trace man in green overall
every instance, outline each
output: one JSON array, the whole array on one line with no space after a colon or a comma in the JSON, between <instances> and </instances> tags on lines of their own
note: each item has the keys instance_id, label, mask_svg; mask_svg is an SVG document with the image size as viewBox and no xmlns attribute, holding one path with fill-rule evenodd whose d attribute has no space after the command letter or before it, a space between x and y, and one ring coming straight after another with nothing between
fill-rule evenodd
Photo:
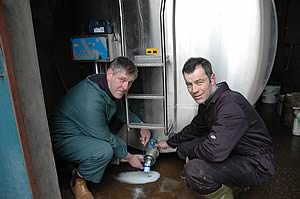
<instances>
[{"instance_id":1,"label":"man in green overall","mask_svg":"<svg viewBox=\"0 0 300 199\"><path fill-rule=\"evenodd\" d=\"M128 161L131 166L139 169L143 169L142 161L139 155L130 154L127 150L127 145L124 140L117 135L109 126L117 120L124 122L126 117L124 106L121 99L128 91L138 74L138 70L132 61L125 57L117 57L112 62L107 70L106 74L95 74L88 77L80 82L71 89L63 99L50 121L51 135L54 152L57 158L78 164L78 168L73 170L73 175L71 183L71 189L76 199L91 199L93 196L86 186L86 180L96 183L101 181L106 168L114 159L124 159ZM146 145L151 135L150 131L146 129L140 129L140 139L142 144ZM140 123L141 119L131 112L129 112L129 118L131 122Z\"/></svg>"}]
</instances>

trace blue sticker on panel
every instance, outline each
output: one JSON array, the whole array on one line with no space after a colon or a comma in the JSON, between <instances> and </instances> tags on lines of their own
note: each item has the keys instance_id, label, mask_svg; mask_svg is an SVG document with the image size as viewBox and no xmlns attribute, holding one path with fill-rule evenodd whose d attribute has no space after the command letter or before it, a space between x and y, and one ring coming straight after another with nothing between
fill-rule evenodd
<instances>
[{"instance_id":1,"label":"blue sticker on panel","mask_svg":"<svg viewBox=\"0 0 300 199\"><path fill-rule=\"evenodd\" d=\"M71 41L72 41L73 59L77 61L105 61L109 60L109 56L107 42L107 37L102 36L104 37L96 36L98 37L86 37L72 38Z\"/></svg>"}]
</instances>

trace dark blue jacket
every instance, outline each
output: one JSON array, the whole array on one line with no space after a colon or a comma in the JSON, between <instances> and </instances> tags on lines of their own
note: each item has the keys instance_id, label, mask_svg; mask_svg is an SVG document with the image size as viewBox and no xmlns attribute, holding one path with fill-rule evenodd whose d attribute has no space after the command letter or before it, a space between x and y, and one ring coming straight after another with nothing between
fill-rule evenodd
<instances>
[{"instance_id":1,"label":"dark blue jacket","mask_svg":"<svg viewBox=\"0 0 300 199\"><path fill-rule=\"evenodd\" d=\"M230 156L234 155L243 156L258 167L264 172L271 174L275 173L274 172L273 162L270 162L270 157L266 158L264 156L272 156L272 142L268 130L263 121L252 105L240 93L230 90L227 84L224 82L219 84L217 89L213 95L203 104L199 104L198 113L193 119L192 122L171 138L167 142L171 147L175 148L182 142L205 136L204 142L199 142L199 145L190 151L188 155L189 159L200 158L210 162L220 162L225 160Z\"/></svg>"}]
</instances>

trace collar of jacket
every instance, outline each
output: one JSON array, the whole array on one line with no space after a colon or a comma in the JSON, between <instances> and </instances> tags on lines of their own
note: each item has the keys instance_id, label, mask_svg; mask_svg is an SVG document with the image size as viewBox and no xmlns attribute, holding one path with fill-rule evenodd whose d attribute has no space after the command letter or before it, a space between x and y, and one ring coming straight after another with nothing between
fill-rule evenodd
<instances>
[{"instance_id":1,"label":"collar of jacket","mask_svg":"<svg viewBox=\"0 0 300 199\"><path fill-rule=\"evenodd\" d=\"M227 83L226 82L222 82L217 84L217 88L213 94L209 96L210 97L206 100L205 104L201 104L205 107L206 110L210 105L212 103L214 104L216 101L224 91L229 90L229 87Z\"/></svg>"},{"instance_id":2,"label":"collar of jacket","mask_svg":"<svg viewBox=\"0 0 300 199\"><path fill-rule=\"evenodd\" d=\"M96 83L101 89L105 91L109 97L113 100L117 100L111 93L109 89L106 77L106 74L94 74L89 76L86 78Z\"/></svg>"}]
</instances>

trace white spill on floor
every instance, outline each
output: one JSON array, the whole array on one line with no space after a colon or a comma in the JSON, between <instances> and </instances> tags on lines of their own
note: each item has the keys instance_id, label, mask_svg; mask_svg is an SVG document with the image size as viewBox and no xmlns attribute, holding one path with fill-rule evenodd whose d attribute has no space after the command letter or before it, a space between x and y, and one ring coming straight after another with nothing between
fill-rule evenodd
<instances>
[{"instance_id":1,"label":"white spill on floor","mask_svg":"<svg viewBox=\"0 0 300 199\"><path fill-rule=\"evenodd\" d=\"M136 187L129 190L133 191L132 192L132 196L131 199L137 199L146 198L143 188Z\"/></svg>"},{"instance_id":2,"label":"white spill on floor","mask_svg":"<svg viewBox=\"0 0 300 199\"><path fill-rule=\"evenodd\" d=\"M115 177L118 181L130 184L144 184L157 181L160 177L160 173L156 171L150 171L150 175L147 175L149 174L142 171L132 171L130 172L123 172L119 174L119 175Z\"/></svg>"}]
</instances>

